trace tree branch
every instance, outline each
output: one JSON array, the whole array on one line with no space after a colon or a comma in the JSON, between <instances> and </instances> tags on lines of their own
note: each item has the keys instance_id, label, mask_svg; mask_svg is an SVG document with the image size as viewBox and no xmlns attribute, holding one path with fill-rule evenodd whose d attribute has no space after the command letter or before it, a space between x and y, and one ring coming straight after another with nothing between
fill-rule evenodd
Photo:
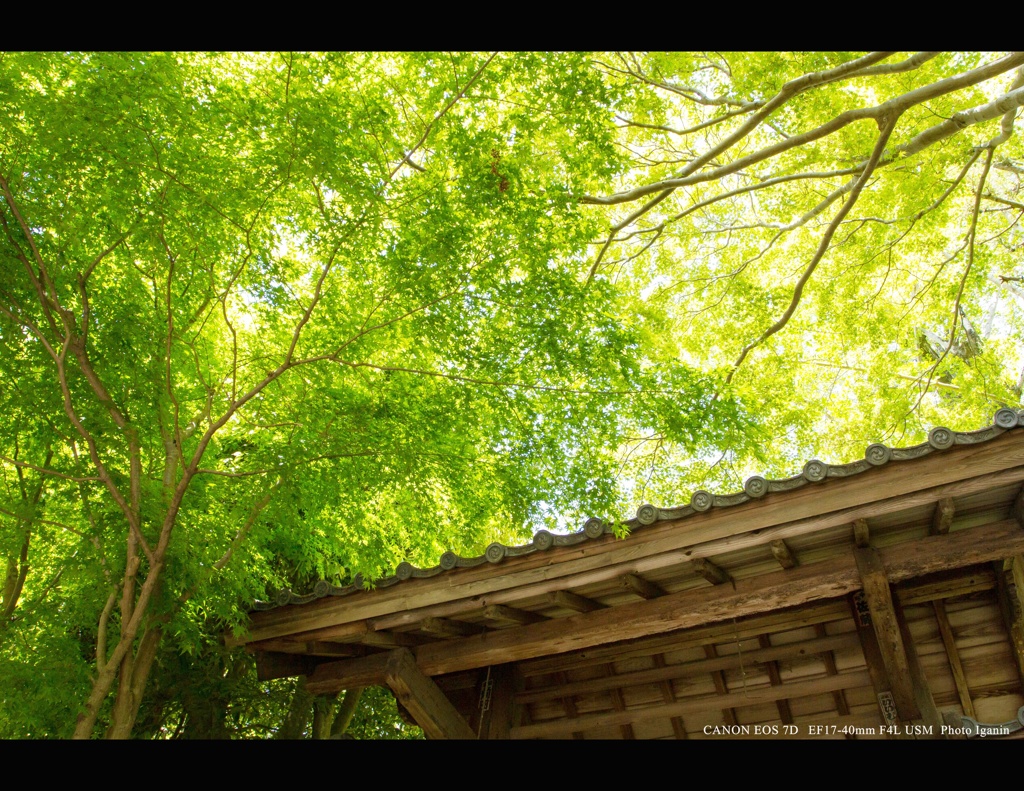
<instances>
[{"instance_id":1,"label":"tree branch","mask_svg":"<svg viewBox=\"0 0 1024 791\"><path fill-rule=\"evenodd\" d=\"M793 315L800 301L804 287L828 249L837 228L856 202L867 181L881 157L887 142L895 127L899 116L893 116L888 119L882 129L866 167L856 180L850 192L850 196L836 214L822 238L815 254L797 283L789 306L780 318L757 339L743 348L726 379L727 384L731 381L735 373L751 350L782 329Z\"/></svg>"}]
</instances>

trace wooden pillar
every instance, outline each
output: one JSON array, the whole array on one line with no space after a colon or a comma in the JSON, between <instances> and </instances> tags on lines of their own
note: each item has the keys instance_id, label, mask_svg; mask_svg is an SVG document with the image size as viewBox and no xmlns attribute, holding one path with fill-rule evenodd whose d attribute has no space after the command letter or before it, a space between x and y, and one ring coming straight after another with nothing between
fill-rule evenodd
<instances>
[{"instance_id":1,"label":"wooden pillar","mask_svg":"<svg viewBox=\"0 0 1024 791\"><path fill-rule=\"evenodd\" d=\"M915 645L901 607L893 598L885 569L876 550L857 547L854 552L863 587L863 594L874 634L876 650L865 644L865 656L871 668L873 652L876 667L872 674L873 681L882 672L877 666L877 654L881 655L881 661L902 730L902 735L908 735L906 726L915 725L926 726L921 731L911 731L910 735L940 737L943 721L937 709L919 661ZM876 692L885 715L886 697L876 682Z\"/></svg>"},{"instance_id":2,"label":"wooden pillar","mask_svg":"<svg viewBox=\"0 0 1024 791\"><path fill-rule=\"evenodd\" d=\"M877 551L872 548L857 547L854 552L863 587L863 594L869 611L871 624L890 690L900 721L908 723L921 717L914 695L910 669L899 624L895 612L888 580Z\"/></svg>"},{"instance_id":3,"label":"wooden pillar","mask_svg":"<svg viewBox=\"0 0 1024 791\"><path fill-rule=\"evenodd\" d=\"M385 680L399 701L410 713L429 738L475 739L476 735L433 680L420 670L411 652L403 648L389 653L385 669Z\"/></svg>"}]
</instances>

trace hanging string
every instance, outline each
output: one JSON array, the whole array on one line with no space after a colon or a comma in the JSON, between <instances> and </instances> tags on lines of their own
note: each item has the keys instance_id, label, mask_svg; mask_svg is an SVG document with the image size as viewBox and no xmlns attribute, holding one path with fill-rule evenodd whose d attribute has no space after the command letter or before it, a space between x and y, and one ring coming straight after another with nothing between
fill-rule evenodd
<instances>
[{"instance_id":1,"label":"hanging string","mask_svg":"<svg viewBox=\"0 0 1024 791\"><path fill-rule=\"evenodd\" d=\"M491 666L488 666L486 676L481 688L479 704L479 716L477 736L479 738L481 734L484 721L484 715L490 709L491 697L493 682L491 678Z\"/></svg>"}]
</instances>

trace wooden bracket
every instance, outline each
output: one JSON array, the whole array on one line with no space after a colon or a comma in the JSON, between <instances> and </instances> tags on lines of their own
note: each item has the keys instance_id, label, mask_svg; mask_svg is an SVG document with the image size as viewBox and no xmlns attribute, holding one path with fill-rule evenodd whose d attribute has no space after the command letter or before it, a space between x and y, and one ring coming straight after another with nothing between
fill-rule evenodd
<instances>
[{"instance_id":1,"label":"wooden bracket","mask_svg":"<svg viewBox=\"0 0 1024 791\"><path fill-rule=\"evenodd\" d=\"M398 699L410 713L429 738L475 739L476 735L435 682L420 670L411 652L406 649L398 649L389 653L385 668L385 681Z\"/></svg>"}]
</instances>

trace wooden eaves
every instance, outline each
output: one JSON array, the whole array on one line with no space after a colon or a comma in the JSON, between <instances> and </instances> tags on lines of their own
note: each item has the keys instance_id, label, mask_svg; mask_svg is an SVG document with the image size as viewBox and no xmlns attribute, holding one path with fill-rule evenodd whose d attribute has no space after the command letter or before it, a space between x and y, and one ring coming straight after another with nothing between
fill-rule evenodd
<instances>
[{"instance_id":1,"label":"wooden eaves","mask_svg":"<svg viewBox=\"0 0 1024 791\"><path fill-rule=\"evenodd\" d=\"M626 539L616 539L598 519L570 537L540 532L527 547L490 546L480 558L460 558L448 552L433 569L405 565L367 591L359 584L340 589L323 583L305 597L286 592L254 613L243 643L257 655L261 678L305 674L307 688L317 694L376 684L387 685L428 736L467 738L699 738L711 736L962 737L977 733L976 723L1005 724L1006 739L1024 735L1024 527L1024 432L1018 412L1002 408L989 427L969 433L933 428L927 443L904 449L873 445L858 463L831 466L812 459L800 474L781 481L749 478L742 492L723 496L698 491L687 506L669 509L641 506Z\"/></svg>"}]
</instances>

